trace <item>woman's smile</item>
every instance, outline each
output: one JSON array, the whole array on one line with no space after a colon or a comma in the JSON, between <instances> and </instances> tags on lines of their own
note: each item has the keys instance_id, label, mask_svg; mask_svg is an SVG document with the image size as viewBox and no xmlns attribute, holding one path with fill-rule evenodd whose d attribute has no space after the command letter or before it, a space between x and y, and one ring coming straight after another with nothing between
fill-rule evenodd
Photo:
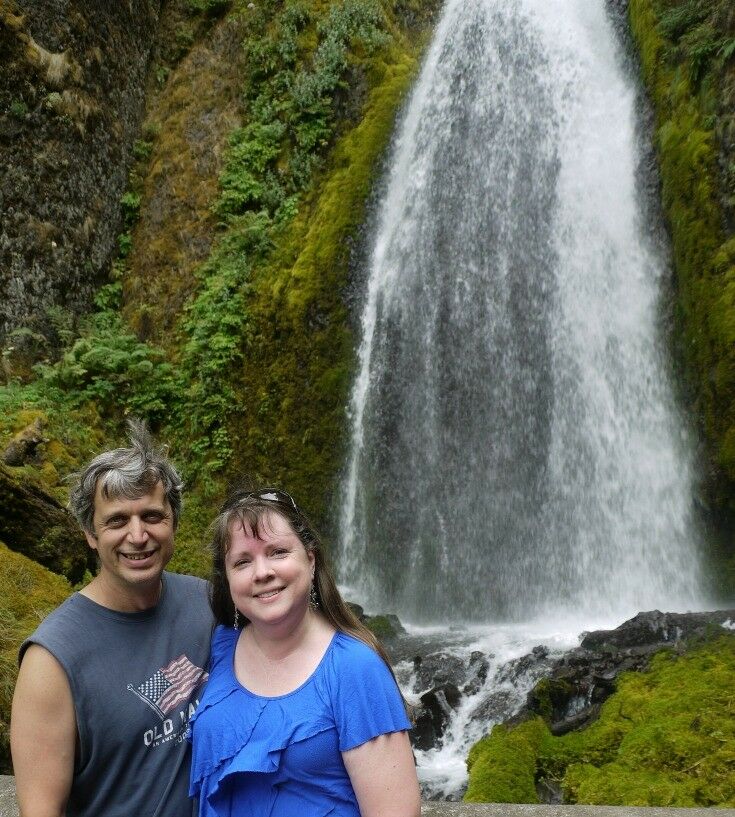
<instances>
[{"instance_id":1,"label":"woman's smile","mask_svg":"<svg viewBox=\"0 0 735 817\"><path fill-rule=\"evenodd\" d=\"M268 601L273 599L277 597L281 592L285 588L278 588L272 590L264 591L255 595L255 598L259 599L262 601Z\"/></svg>"}]
</instances>

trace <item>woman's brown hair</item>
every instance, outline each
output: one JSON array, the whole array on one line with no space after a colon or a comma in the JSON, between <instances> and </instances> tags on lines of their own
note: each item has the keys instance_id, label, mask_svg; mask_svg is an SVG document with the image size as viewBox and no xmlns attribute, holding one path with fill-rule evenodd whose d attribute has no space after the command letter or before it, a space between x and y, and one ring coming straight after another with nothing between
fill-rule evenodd
<instances>
[{"instance_id":1,"label":"woman's brown hair","mask_svg":"<svg viewBox=\"0 0 735 817\"><path fill-rule=\"evenodd\" d=\"M210 596L210 603L217 623L233 627L235 612L225 568L225 558L229 549L232 524L237 521L260 538L264 521L269 514L276 513L287 521L307 551L314 554L314 586L320 611L336 630L355 637L373 649L384 661L395 678L387 653L376 637L358 618L342 598L324 554L320 537L315 529L290 495L275 488L264 488L259 490L237 489L229 496L212 524L210 548L213 556ZM245 626L249 621L239 613L240 626ZM411 709L403 699L409 714Z\"/></svg>"}]
</instances>

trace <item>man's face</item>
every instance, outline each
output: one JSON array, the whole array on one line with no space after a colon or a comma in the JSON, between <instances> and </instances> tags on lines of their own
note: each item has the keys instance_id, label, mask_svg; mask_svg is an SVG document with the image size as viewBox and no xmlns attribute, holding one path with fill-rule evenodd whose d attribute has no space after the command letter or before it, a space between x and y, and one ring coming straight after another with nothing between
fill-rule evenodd
<instances>
[{"instance_id":1,"label":"man's face","mask_svg":"<svg viewBox=\"0 0 735 817\"><path fill-rule=\"evenodd\" d=\"M99 483L96 490L93 521L94 535L87 533L86 537L90 546L97 551L100 563L99 579L112 588L127 595L143 595L158 591L161 574L173 553L173 538L174 534L173 515L162 485L159 481L150 492L136 499L121 498L107 498L103 495Z\"/></svg>"}]
</instances>

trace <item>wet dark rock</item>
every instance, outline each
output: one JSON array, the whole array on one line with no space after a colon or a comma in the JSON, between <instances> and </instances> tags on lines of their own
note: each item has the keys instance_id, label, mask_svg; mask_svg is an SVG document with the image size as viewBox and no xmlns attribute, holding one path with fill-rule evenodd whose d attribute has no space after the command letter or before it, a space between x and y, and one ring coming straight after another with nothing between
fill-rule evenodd
<instances>
[{"instance_id":1,"label":"wet dark rock","mask_svg":"<svg viewBox=\"0 0 735 817\"><path fill-rule=\"evenodd\" d=\"M477 694L486 682L489 669L489 662L486 656L480 651L473 651L471 654L467 676L462 691L464 695L472 695Z\"/></svg>"},{"instance_id":2,"label":"wet dark rock","mask_svg":"<svg viewBox=\"0 0 735 817\"><path fill-rule=\"evenodd\" d=\"M94 557L79 526L67 511L41 487L27 479L23 474L0 465L0 539L10 548L38 562L49 569L65 576L74 584L83 578L85 571L94 567Z\"/></svg>"},{"instance_id":3,"label":"wet dark rock","mask_svg":"<svg viewBox=\"0 0 735 817\"><path fill-rule=\"evenodd\" d=\"M360 621L364 621L365 616L364 613L364 608L358 604L351 602L347 602L347 605L352 611Z\"/></svg>"},{"instance_id":4,"label":"wet dark rock","mask_svg":"<svg viewBox=\"0 0 735 817\"><path fill-rule=\"evenodd\" d=\"M624 672L645 670L654 654L666 646L686 650L686 642L709 637L718 632L725 621L735 621L735 610L698 613L664 613L657 611L640 613L613 630L584 633L580 645L553 663L547 676L539 681L529 694L525 705L510 721L519 722L532 715L541 715L548 722L551 734L560 735L586 726L597 718L602 704L615 690L617 679ZM515 668L509 671L512 677Z\"/></svg>"},{"instance_id":5,"label":"wet dark rock","mask_svg":"<svg viewBox=\"0 0 735 817\"><path fill-rule=\"evenodd\" d=\"M472 721L479 721L485 723L495 723L506 720L512 710L514 697L510 690L506 689L502 689L491 693L482 700L473 711L472 716Z\"/></svg>"},{"instance_id":6,"label":"wet dark rock","mask_svg":"<svg viewBox=\"0 0 735 817\"><path fill-rule=\"evenodd\" d=\"M420 704L415 714L415 724L412 736L414 746L418 749L425 750L432 748L441 740L453 711L460 705L461 693L457 686L451 683L446 683L429 690L420 697Z\"/></svg>"},{"instance_id":7,"label":"wet dark rock","mask_svg":"<svg viewBox=\"0 0 735 817\"><path fill-rule=\"evenodd\" d=\"M539 802L545 804L552 804L554 805L563 803L563 795L560 782L558 781L546 778L542 778L536 781L536 790Z\"/></svg>"},{"instance_id":8,"label":"wet dark rock","mask_svg":"<svg viewBox=\"0 0 735 817\"><path fill-rule=\"evenodd\" d=\"M531 653L516 659L510 661L501 667L495 680L499 683L507 683L516 684L521 677L527 677L530 673L539 677L543 674L551 667L553 663L549 656L548 648L536 646Z\"/></svg>"},{"instance_id":9,"label":"wet dark rock","mask_svg":"<svg viewBox=\"0 0 735 817\"><path fill-rule=\"evenodd\" d=\"M663 613L656 611L640 613L614 630L588 633L584 635L580 646L587 650L619 650L625 648L644 648L632 654L645 654L651 646L658 647L662 644L673 644L681 640L704 634L707 629L713 625L719 626L728 612L678 613Z\"/></svg>"},{"instance_id":10,"label":"wet dark rock","mask_svg":"<svg viewBox=\"0 0 735 817\"><path fill-rule=\"evenodd\" d=\"M551 733L556 736L560 736L572 731L583 728L598 718L601 707L601 703L595 703L579 711L575 714L564 717L552 723L549 728Z\"/></svg>"},{"instance_id":11,"label":"wet dark rock","mask_svg":"<svg viewBox=\"0 0 735 817\"><path fill-rule=\"evenodd\" d=\"M415 676L415 690L419 691L446 684L451 684L457 687L465 682L467 674L467 666L461 659L448 653L438 652L423 657L415 656L413 660Z\"/></svg>"},{"instance_id":12,"label":"wet dark rock","mask_svg":"<svg viewBox=\"0 0 735 817\"><path fill-rule=\"evenodd\" d=\"M34 422L16 434L12 439L0 456L3 462L8 466L19 467L36 456L38 446L48 441L43 437L41 420L37 418Z\"/></svg>"}]
</instances>

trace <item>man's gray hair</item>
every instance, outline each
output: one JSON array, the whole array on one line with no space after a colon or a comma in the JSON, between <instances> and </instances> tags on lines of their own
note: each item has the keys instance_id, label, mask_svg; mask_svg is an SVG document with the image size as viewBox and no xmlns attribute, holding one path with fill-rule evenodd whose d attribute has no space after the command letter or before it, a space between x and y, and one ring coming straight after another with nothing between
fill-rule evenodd
<instances>
[{"instance_id":1,"label":"man's gray hair","mask_svg":"<svg viewBox=\"0 0 735 817\"><path fill-rule=\"evenodd\" d=\"M69 509L84 530L94 536L94 503L96 490L99 485L104 497L110 499L124 498L137 499L153 490L158 483L162 483L166 497L171 508L174 530L177 526L181 511L183 482L178 472L168 459L166 448L156 448L151 436L142 420L129 419L128 424L128 437L131 447L113 449L97 456L76 476L77 482L70 492Z\"/></svg>"}]
</instances>

